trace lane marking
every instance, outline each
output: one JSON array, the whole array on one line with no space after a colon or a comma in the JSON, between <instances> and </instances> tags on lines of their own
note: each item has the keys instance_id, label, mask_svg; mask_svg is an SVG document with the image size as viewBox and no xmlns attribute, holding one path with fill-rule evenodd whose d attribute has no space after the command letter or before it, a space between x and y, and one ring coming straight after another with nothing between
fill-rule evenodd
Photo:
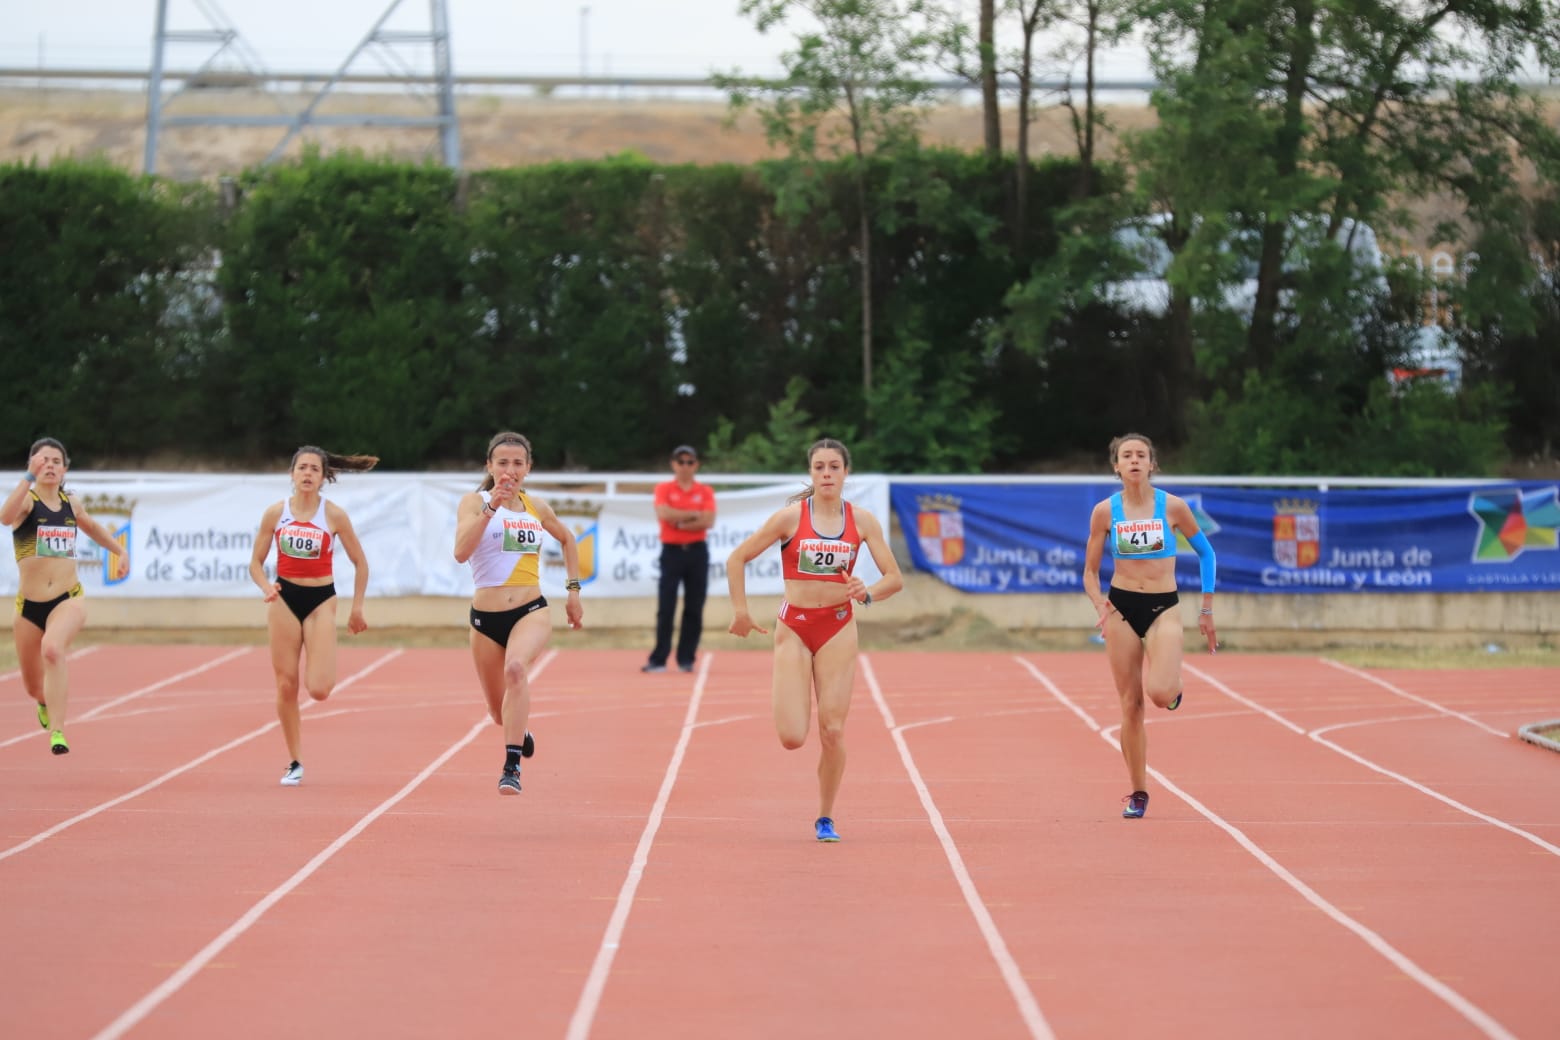
<instances>
[{"instance_id":1,"label":"lane marking","mask_svg":"<svg viewBox=\"0 0 1560 1040\"><path fill-rule=\"evenodd\" d=\"M896 723L867 654L861 654L859 660L862 672L882 717L898 749L901 760L941 846L969 910L972 914L1030 1035L1038 1040L1054 1040L1054 1034L988 909L981 897L939 810L915 762L903 734L907 730L916 726L952 721L949 717L901 726Z\"/></svg>"},{"instance_id":2,"label":"lane marking","mask_svg":"<svg viewBox=\"0 0 1560 1040\"><path fill-rule=\"evenodd\" d=\"M1494 1018L1395 948L1379 934L1347 914L1288 870L1242 831L1175 784L1159 770L1151 766L1146 769L1163 787L1175 794L1211 823L1229 835L1238 845L1303 898L1337 924L1351 932L1414 981L1440 999L1487 1037L1497 1040L1516 1040L1515 1036ZM1027 661L1014 657L1065 705L1076 707L1052 681ZM1077 712L1105 742L1120 752L1120 744L1113 734L1118 727L1103 728L1078 708Z\"/></svg>"},{"instance_id":3,"label":"lane marking","mask_svg":"<svg viewBox=\"0 0 1560 1040\"><path fill-rule=\"evenodd\" d=\"M276 728L280 724L274 720L266 724L207 752L126 793L95 806L63 821L10 848L0 851L0 862L20 853L76 825L137 797L185 773L226 752L242 745ZM397 649L378 659L368 666L339 683L336 688L338 692L392 660L404 651ZM300 711L307 708L308 704L300 706Z\"/></svg>"},{"instance_id":4,"label":"lane marking","mask_svg":"<svg viewBox=\"0 0 1560 1040\"><path fill-rule=\"evenodd\" d=\"M1321 663L1372 683L1402 698L1412 701L1444 715L1458 719L1496 736L1506 739L1510 739L1510 733L1494 728L1473 717L1411 693L1379 677L1362 670L1328 658L1320 658Z\"/></svg>"},{"instance_id":5,"label":"lane marking","mask_svg":"<svg viewBox=\"0 0 1560 1040\"><path fill-rule=\"evenodd\" d=\"M72 651L65 659L69 662L73 662L98 650L98 644L92 644ZM0 674L0 682L20 677L23 672L18 668Z\"/></svg>"},{"instance_id":6,"label":"lane marking","mask_svg":"<svg viewBox=\"0 0 1560 1040\"><path fill-rule=\"evenodd\" d=\"M257 922L267 912L316 872L376 820L413 792L456 754L468 745L492 723L485 713L484 717L392 796L374 808L280 885L271 891L171 975L94 1036L94 1040L117 1040L175 993ZM557 656L556 649L545 655L528 675L533 680ZM369 667L377 667L402 652L398 650Z\"/></svg>"},{"instance_id":7,"label":"lane marking","mask_svg":"<svg viewBox=\"0 0 1560 1040\"><path fill-rule=\"evenodd\" d=\"M633 855L627 875L621 887L606 929L566 1033L566 1040L583 1040L589 1035L647 863L650 851L664 816L667 804L693 733L699 726L696 720L715 653L702 654L700 665L678 738L667 766L659 791Z\"/></svg>"},{"instance_id":8,"label":"lane marking","mask_svg":"<svg viewBox=\"0 0 1560 1040\"><path fill-rule=\"evenodd\" d=\"M1312 741L1364 767L1407 786L1458 811L1522 838L1559 857L1560 847L1550 843L1528 831L1469 806L1405 775L1392 770L1327 739L1322 735L1333 730L1361 724L1357 721L1326 726L1308 731L1289 723L1290 728L1303 733ZM1184 664L1184 668L1192 674L1204 679L1208 676L1194 665ZM1287 724L1288 720L1274 712L1259 708L1270 717ZM1219 683L1219 688L1244 703L1252 704ZM1434 710L1438 706L1424 702ZM1455 714L1448 712L1437 712L1441 714Z\"/></svg>"},{"instance_id":9,"label":"lane marking","mask_svg":"<svg viewBox=\"0 0 1560 1040\"><path fill-rule=\"evenodd\" d=\"M252 648L242 647L206 663L130 692L92 708L70 721L74 724L87 721L118 705L207 671L248 652ZM41 728L0 742L0 749L25 740L48 735Z\"/></svg>"},{"instance_id":10,"label":"lane marking","mask_svg":"<svg viewBox=\"0 0 1560 1040\"><path fill-rule=\"evenodd\" d=\"M1309 735L1311 739L1366 767L1400 782L1458 811L1524 839L1553 855L1560 856L1560 846L1555 845L1526 830L1458 801L1408 777L1376 764L1337 744L1325 739L1322 734L1335 730L1373 724L1373 722L1394 722L1424 720L1426 716L1415 716L1336 724L1312 731Z\"/></svg>"}]
</instances>

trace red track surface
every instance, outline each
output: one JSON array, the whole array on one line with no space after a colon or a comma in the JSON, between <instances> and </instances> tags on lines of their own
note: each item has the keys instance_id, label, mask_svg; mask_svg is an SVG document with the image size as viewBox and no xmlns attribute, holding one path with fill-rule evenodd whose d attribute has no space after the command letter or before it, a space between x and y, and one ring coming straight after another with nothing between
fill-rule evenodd
<instances>
[{"instance_id":1,"label":"red track surface","mask_svg":"<svg viewBox=\"0 0 1560 1040\"><path fill-rule=\"evenodd\" d=\"M360 649L341 649L342 688L304 713L306 782L294 790L276 784L284 762L264 648L98 647L72 662L71 755L51 757L14 674L0 679L0 871L0 1037L22 1037L721 1037L1528 1037L1556 1036L1554 898L1560 865L1560 756L1506 735L1558 707L1555 671L1363 672L1313 658L1234 655L1189 660L1184 708L1150 715L1151 806L1143 822L1119 818L1124 772L1112 741L1119 714L1101 655L867 654L847 733L851 759L837 812L842 844L814 843L816 744L787 754L771 731L767 653L707 654L697 675L639 675L640 653L564 651L539 663L531 724L539 742L517 800L496 795L502 737L485 719L465 651Z\"/></svg>"}]
</instances>

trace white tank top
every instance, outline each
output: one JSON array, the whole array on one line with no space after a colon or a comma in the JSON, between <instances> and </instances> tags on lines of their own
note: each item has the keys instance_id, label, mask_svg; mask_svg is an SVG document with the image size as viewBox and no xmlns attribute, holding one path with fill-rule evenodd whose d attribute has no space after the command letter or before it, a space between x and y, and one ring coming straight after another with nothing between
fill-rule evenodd
<instances>
[{"instance_id":1,"label":"white tank top","mask_svg":"<svg viewBox=\"0 0 1560 1040\"><path fill-rule=\"evenodd\" d=\"M541 550L544 530L538 517L532 510L529 498L522 492L520 496L523 509L517 512L503 505L488 519L470 560L476 588L506 586L539 587ZM490 492L481 492L485 501L492 501Z\"/></svg>"}]
</instances>

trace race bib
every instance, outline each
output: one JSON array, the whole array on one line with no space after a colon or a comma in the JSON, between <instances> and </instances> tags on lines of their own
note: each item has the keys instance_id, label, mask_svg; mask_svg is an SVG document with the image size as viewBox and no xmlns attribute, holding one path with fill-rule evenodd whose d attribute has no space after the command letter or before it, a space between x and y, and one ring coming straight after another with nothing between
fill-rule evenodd
<instances>
[{"instance_id":1,"label":"race bib","mask_svg":"<svg viewBox=\"0 0 1560 1040\"><path fill-rule=\"evenodd\" d=\"M502 551L507 552L529 554L538 554L541 550L543 529L540 522L529 516L519 517L511 517L505 516L504 521Z\"/></svg>"},{"instance_id":2,"label":"race bib","mask_svg":"<svg viewBox=\"0 0 1560 1040\"><path fill-rule=\"evenodd\" d=\"M324 547L325 533L316 527L301 525L290 525L281 528L278 534L278 552L291 558L303 560L316 560L320 558Z\"/></svg>"},{"instance_id":3,"label":"race bib","mask_svg":"<svg viewBox=\"0 0 1560 1040\"><path fill-rule=\"evenodd\" d=\"M36 533L36 556L48 558L74 558L77 530L74 526L39 524Z\"/></svg>"},{"instance_id":4,"label":"race bib","mask_svg":"<svg viewBox=\"0 0 1560 1040\"><path fill-rule=\"evenodd\" d=\"M798 571L803 574L823 576L838 574L842 568L849 569L855 549L850 543L832 539L803 539L798 548Z\"/></svg>"},{"instance_id":5,"label":"race bib","mask_svg":"<svg viewBox=\"0 0 1560 1040\"><path fill-rule=\"evenodd\" d=\"M1144 520L1126 520L1115 523L1116 556L1128 556L1154 553L1163 550L1166 544L1166 523L1157 517Z\"/></svg>"}]
</instances>

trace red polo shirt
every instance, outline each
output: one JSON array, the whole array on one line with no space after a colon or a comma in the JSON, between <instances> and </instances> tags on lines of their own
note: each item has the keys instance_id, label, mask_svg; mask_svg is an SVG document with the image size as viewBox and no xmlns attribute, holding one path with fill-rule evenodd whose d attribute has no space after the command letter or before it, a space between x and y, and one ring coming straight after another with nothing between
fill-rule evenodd
<instances>
[{"instance_id":1,"label":"red polo shirt","mask_svg":"<svg viewBox=\"0 0 1560 1040\"><path fill-rule=\"evenodd\" d=\"M654 504L680 510L712 512L716 509L715 496L712 488L695 480L686 491L673 480L657 485L654 495ZM665 521L659 521L660 539L665 544L688 544L705 540L706 530L702 529L696 530L680 529Z\"/></svg>"}]
</instances>

